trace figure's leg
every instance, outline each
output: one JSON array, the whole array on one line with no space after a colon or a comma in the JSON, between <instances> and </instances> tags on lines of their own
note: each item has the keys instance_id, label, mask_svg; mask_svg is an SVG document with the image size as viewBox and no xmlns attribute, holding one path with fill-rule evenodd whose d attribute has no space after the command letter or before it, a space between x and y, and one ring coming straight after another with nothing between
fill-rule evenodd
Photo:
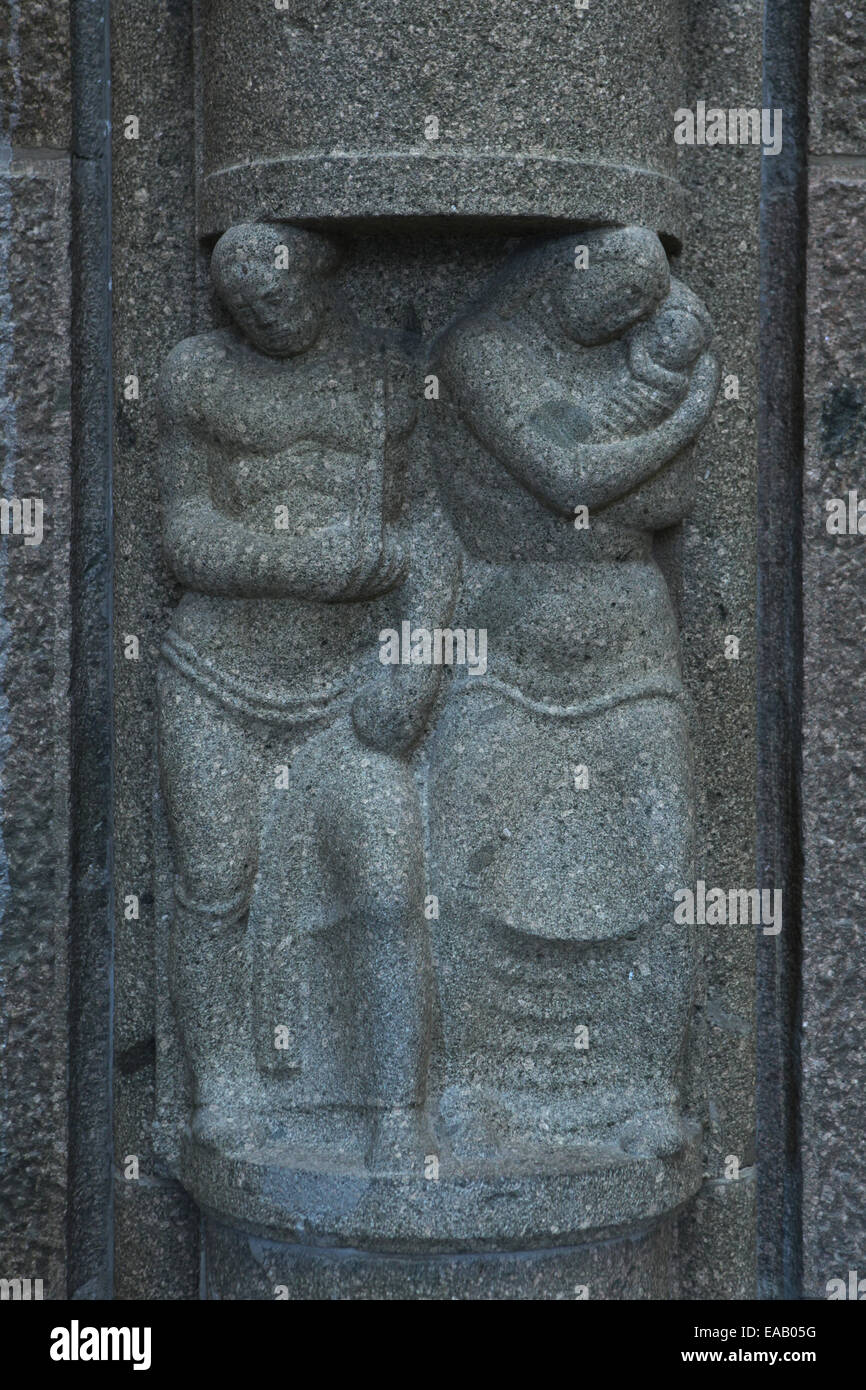
<instances>
[{"instance_id":1,"label":"figure's leg","mask_svg":"<svg viewBox=\"0 0 866 1390\"><path fill-rule=\"evenodd\" d=\"M214 1112L226 1111L248 1094L255 1071L252 1058L246 928L250 891L255 871L258 835L257 739L228 713L200 694L187 679L165 665L159 672L159 744L161 779L177 872L170 946L169 975L172 998L194 1084L200 1123L205 1107Z\"/></svg>"},{"instance_id":2,"label":"figure's leg","mask_svg":"<svg viewBox=\"0 0 866 1390\"><path fill-rule=\"evenodd\" d=\"M355 928L357 993L365 1026L365 1069L376 1120L370 1166L385 1166L412 1151L412 1161L418 1161L417 1147L424 1145L420 1114L424 1103L431 1031L431 970L427 924L424 915L424 872L423 839L418 792L410 768L398 759L358 745L352 734L341 740L320 788L319 842L336 895Z\"/></svg>"}]
</instances>

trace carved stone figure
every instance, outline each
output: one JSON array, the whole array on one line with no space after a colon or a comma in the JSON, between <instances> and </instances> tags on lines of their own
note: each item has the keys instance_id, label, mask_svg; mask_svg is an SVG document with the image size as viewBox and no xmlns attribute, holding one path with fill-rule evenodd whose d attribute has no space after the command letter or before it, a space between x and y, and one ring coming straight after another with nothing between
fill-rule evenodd
<instances>
[{"instance_id":1,"label":"carved stone figure","mask_svg":"<svg viewBox=\"0 0 866 1390\"><path fill-rule=\"evenodd\" d=\"M377 633L392 617L389 600L439 623L452 601L455 562L427 484L410 476L409 442L416 417L404 344L362 332L332 290L337 248L323 237L285 225L247 224L231 228L214 247L211 276L233 324L179 344L162 370L162 474L166 554L184 591L163 646L159 685L159 763L177 874L169 967L171 991L195 1091L194 1141L225 1152L252 1145L311 1146L380 1165L425 1144L420 1124L430 1032L431 981L423 897L423 841L417 790L405 758L435 697L436 669L384 668L377 661ZM296 971L311 934L322 942L324 972L304 980L303 1003L313 1038L303 1033L301 995L275 974ZM281 877L300 836L302 861L286 884ZM278 1011L281 998L297 1006L290 1017Z\"/></svg>"},{"instance_id":2,"label":"carved stone figure","mask_svg":"<svg viewBox=\"0 0 866 1390\"><path fill-rule=\"evenodd\" d=\"M277 223L234 226L215 246L211 273L233 326L180 343L164 367L162 465L167 553L184 592L164 644L159 696L161 774L177 873L169 980L195 1096L184 1178L206 1208L285 1234L301 1228L335 1244L411 1242L451 1249L570 1233L677 1206L698 1180L693 1128L678 1094L695 976L692 942L671 916L674 890L691 881L693 797L675 614L653 551L653 534L685 515L696 471L690 446L712 407L719 378L705 308L671 273L659 237L641 227L605 228L522 248L434 344L429 364L410 338L362 331L332 286L337 250L322 236ZM422 430L415 395L430 370L441 390L424 404ZM627 1201L608 1173L630 1166Z\"/></svg>"},{"instance_id":3,"label":"carved stone figure","mask_svg":"<svg viewBox=\"0 0 866 1390\"><path fill-rule=\"evenodd\" d=\"M671 279L664 250L654 232L630 226L549 240L517 253L474 304L439 338L432 363L442 385L436 425L439 481L467 556L455 624L487 628L488 672L456 675L432 742L430 784L432 883L441 903L438 944L445 1061L441 1107L443 1144L457 1164L556 1164L568 1152L674 1153L683 1143L679 1085L693 986L692 946L683 930L672 928L672 892L691 880L693 810L688 733L679 665L677 626L666 584L653 557L652 534L686 514L697 472L690 444L710 413L719 381L705 309L684 286Z\"/></svg>"}]
</instances>

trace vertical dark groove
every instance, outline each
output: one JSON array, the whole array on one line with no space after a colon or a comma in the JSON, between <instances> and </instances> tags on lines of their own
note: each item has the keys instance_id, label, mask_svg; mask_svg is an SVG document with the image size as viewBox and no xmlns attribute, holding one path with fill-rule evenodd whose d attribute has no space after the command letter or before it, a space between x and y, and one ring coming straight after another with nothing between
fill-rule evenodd
<instances>
[{"instance_id":1,"label":"vertical dark groove","mask_svg":"<svg viewBox=\"0 0 866 1390\"><path fill-rule=\"evenodd\" d=\"M111 842L112 808L111 635L112 587L110 270L111 266L108 7L106 0L71 0L71 28L73 115L72 185L73 401L71 709L72 715L69 1042L69 1134L68 1297L104 1300L112 1295L112 1185L111 1122L112 935Z\"/></svg>"},{"instance_id":2,"label":"vertical dark groove","mask_svg":"<svg viewBox=\"0 0 866 1390\"><path fill-rule=\"evenodd\" d=\"M758 739L758 857L763 887L783 889L784 926L780 936L758 938L758 1287L761 1298L802 1298L802 1238L800 1141L801 927L802 873L801 789L802 623L802 485L804 442L804 357L807 191L809 0L766 0L764 44L764 106L783 109L783 146L779 156L763 158L761 218L761 379L759 412Z\"/></svg>"}]
</instances>

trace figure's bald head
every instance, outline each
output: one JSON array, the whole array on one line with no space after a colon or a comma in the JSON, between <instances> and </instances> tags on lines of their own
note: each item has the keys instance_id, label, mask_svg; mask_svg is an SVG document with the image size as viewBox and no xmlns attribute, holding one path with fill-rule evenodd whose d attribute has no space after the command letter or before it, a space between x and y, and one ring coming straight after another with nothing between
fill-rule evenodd
<instances>
[{"instance_id":1,"label":"figure's bald head","mask_svg":"<svg viewBox=\"0 0 866 1390\"><path fill-rule=\"evenodd\" d=\"M232 227L219 239L212 254L211 273L216 290L242 331L261 351L277 356L290 356L308 349L318 336L326 306L321 282L335 270L339 257L335 245L323 236L285 224L247 223Z\"/></svg>"}]
</instances>

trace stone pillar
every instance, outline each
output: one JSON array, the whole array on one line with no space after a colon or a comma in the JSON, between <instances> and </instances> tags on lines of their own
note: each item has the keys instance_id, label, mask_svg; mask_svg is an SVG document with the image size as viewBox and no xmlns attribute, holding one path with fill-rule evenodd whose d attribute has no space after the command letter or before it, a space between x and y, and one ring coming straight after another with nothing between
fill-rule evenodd
<instances>
[{"instance_id":1,"label":"stone pillar","mask_svg":"<svg viewBox=\"0 0 866 1390\"><path fill-rule=\"evenodd\" d=\"M170 4L150 13L113 3L115 174L117 1033L118 1282L127 1296L196 1297L199 1211L204 1214L204 1291L211 1298L658 1298L748 1295L752 1287L752 933L676 922L674 906L696 886L754 887L754 475L757 147L677 149L674 112L702 101L753 107L760 91L759 7L685 6L673 0L538 7L424 5L202 3L193 17Z\"/></svg>"},{"instance_id":2,"label":"stone pillar","mask_svg":"<svg viewBox=\"0 0 866 1390\"><path fill-rule=\"evenodd\" d=\"M581 0L580 4L315 0L9 0L0 19L0 429L0 1299L731 1299L754 1294L755 1188L762 1296L862 1299L862 927L859 685L862 205L861 15L836 0L766 0L702 0ZM783 107L782 153L763 157L761 467L756 489L759 146L730 136L677 145L673 129L701 103L736 116ZM674 910L696 887L783 892L782 928L677 921ZM759 960L757 1154L753 980Z\"/></svg>"},{"instance_id":3,"label":"stone pillar","mask_svg":"<svg viewBox=\"0 0 866 1390\"><path fill-rule=\"evenodd\" d=\"M683 215L683 193L677 179L670 118L684 84L682 7L667 0L608 0L593 13L573 6L502 4L471 3L461 7L459 22L449 3L418 5L409 0L378 7L362 3L266 5L215 1L201 8L202 164L199 198L199 232L208 236L244 219L339 220L438 216L489 220L640 223L676 239Z\"/></svg>"},{"instance_id":4,"label":"stone pillar","mask_svg":"<svg viewBox=\"0 0 866 1390\"><path fill-rule=\"evenodd\" d=\"M4 8L0 29L3 58L2 134L0 141L0 430L2 434L2 538L0 542L0 787L0 918L2 922L0 974L0 1278L10 1281L10 1298L63 1299L67 1292L68 1119L66 1033L69 950L66 913L72 875L68 848L72 725L67 694L70 680L71 300L69 245L71 228L72 130L67 4L33 13L15 3Z\"/></svg>"},{"instance_id":5,"label":"stone pillar","mask_svg":"<svg viewBox=\"0 0 866 1390\"><path fill-rule=\"evenodd\" d=\"M801 1019L802 1075L801 1145L803 1294L809 1298L863 1298L866 1291L862 1216L866 1191L866 1163L860 1138L864 1123L863 1075L866 1026L864 947L866 920L862 873L864 723L858 713L864 686L863 623L865 508L863 501L864 359L862 313L866 259L864 236L866 123L861 55L864 38L863 12L841 4L825 3L813 10L810 50L810 105L805 370L805 468L803 494L803 939Z\"/></svg>"}]
</instances>

